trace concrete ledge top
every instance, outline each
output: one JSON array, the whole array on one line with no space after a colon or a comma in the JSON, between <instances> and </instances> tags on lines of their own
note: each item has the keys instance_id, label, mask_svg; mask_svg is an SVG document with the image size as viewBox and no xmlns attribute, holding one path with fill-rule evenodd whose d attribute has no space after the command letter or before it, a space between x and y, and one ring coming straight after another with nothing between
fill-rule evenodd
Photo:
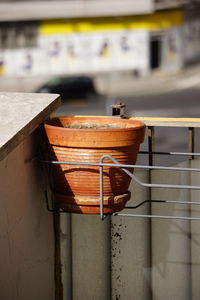
<instances>
[{"instance_id":1,"label":"concrete ledge top","mask_svg":"<svg viewBox=\"0 0 200 300\"><path fill-rule=\"evenodd\" d=\"M60 103L60 99L59 95L53 94L45 94L23 93L13 93L1 92L0 95L0 161L4 158L18 145L36 129L55 109L59 107Z\"/></svg>"},{"instance_id":2,"label":"concrete ledge top","mask_svg":"<svg viewBox=\"0 0 200 300\"><path fill-rule=\"evenodd\" d=\"M190 128L200 127L200 118L175 118L157 117L132 117L129 119L134 120L138 120L144 122L147 126L168 127L185 127Z\"/></svg>"}]
</instances>

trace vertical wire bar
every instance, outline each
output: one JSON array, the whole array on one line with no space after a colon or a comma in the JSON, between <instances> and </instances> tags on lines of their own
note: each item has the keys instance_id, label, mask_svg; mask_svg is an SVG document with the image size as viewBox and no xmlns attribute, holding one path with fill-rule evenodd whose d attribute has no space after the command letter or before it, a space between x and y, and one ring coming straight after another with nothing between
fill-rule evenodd
<instances>
[{"instance_id":1,"label":"vertical wire bar","mask_svg":"<svg viewBox=\"0 0 200 300\"><path fill-rule=\"evenodd\" d=\"M190 295L192 298L192 226L191 221L187 221L189 222L189 231L188 235L189 243L189 251L190 251L189 255L190 265L189 263L190 281ZM193 127L188 127L188 150L190 153L194 153L195 147L195 128ZM189 205L188 212L188 213L190 217L192 216L191 205ZM189 157L189 161L193 160L195 157L196 156L192 155ZM190 193L190 201L191 199L191 191ZM191 174L190 177L191 179Z\"/></svg>"},{"instance_id":2,"label":"vertical wire bar","mask_svg":"<svg viewBox=\"0 0 200 300\"><path fill-rule=\"evenodd\" d=\"M55 300L59 300L63 299L63 291L62 276L61 257L61 247L60 228L60 215L59 211L57 211L53 213L54 232L54 244L55 248L54 257L55 265L54 269L55 287Z\"/></svg>"},{"instance_id":3,"label":"vertical wire bar","mask_svg":"<svg viewBox=\"0 0 200 300\"><path fill-rule=\"evenodd\" d=\"M104 217L104 213L103 204L104 206L103 199L104 201L103 197L104 199L103 194L103 166L100 166L100 216L103 221Z\"/></svg>"},{"instance_id":4,"label":"vertical wire bar","mask_svg":"<svg viewBox=\"0 0 200 300\"><path fill-rule=\"evenodd\" d=\"M110 270L107 282L108 284L108 299L111 299L112 295L112 257L111 237L111 218L112 217L108 216L109 219L107 225L108 239L106 244L107 246L109 241L109 258ZM104 190L103 173L103 166L100 166L100 214L101 220L103 220L105 219L104 210ZM102 157L100 160L101 164L103 161Z\"/></svg>"},{"instance_id":5,"label":"vertical wire bar","mask_svg":"<svg viewBox=\"0 0 200 300\"><path fill-rule=\"evenodd\" d=\"M189 134L188 141L188 149L189 153L194 153L195 143L195 128L191 127L188 127ZM194 159L194 155L191 155L190 159Z\"/></svg>"},{"instance_id":6,"label":"vertical wire bar","mask_svg":"<svg viewBox=\"0 0 200 300\"><path fill-rule=\"evenodd\" d=\"M151 300L152 298L153 293L152 288L152 250L153 252L152 245L152 220L150 217L149 222L149 262L150 266L149 279L149 299ZM154 148L154 142L155 130L153 126L148 126L148 151L149 153L148 158L148 162L149 166L153 166L154 164L153 153L155 149ZM149 183L152 183L152 171L150 168L148 172L148 177ZM152 199L152 191L151 186L148 190L148 194L150 202ZM152 215L152 210L151 203L149 203L148 209L149 209L148 213L150 214L148 215Z\"/></svg>"}]
</instances>

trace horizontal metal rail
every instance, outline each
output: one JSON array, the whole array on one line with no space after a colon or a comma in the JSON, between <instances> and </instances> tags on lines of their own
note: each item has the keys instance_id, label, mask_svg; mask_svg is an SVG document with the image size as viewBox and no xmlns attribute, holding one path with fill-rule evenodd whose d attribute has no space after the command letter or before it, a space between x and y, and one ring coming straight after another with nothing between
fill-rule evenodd
<instances>
[{"instance_id":1,"label":"horizontal metal rail","mask_svg":"<svg viewBox=\"0 0 200 300\"><path fill-rule=\"evenodd\" d=\"M165 184L145 183L138 179L135 175L131 173L128 169L132 168L145 169L166 170L177 171L196 172L200 172L200 168L178 168L174 167L154 166L135 165L125 164L121 164L114 158L110 155L103 155L100 159L99 163L83 162L77 162L55 161L42 161L42 162L50 164L76 165L93 166L98 166L100 170L100 216L102 220L106 217L104 214L104 202L103 197L104 199L103 191L104 187L103 186L103 167L119 167L138 184L144 187L159 188L181 189L200 190L200 186L183 185ZM156 218L171 219L194 220L200 220L200 218L168 216L161 216L129 214L113 213L114 216L140 217L149 218ZM191 204L200 205L200 202L178 201L162 200L155 200L153 201L147 200L142 202L137 206L131 208L136 208L142 205L147 202L158 202L186 204ZM110 160L114 163L104 163L105 158ZM195 153L187 153L187 155L192 155Z\"/></svg>"},{"instance_id":2,"label":"horizontal metal rail","mask_svg":"<svg viewBox=\"0 0 200 300\"><path fill-rule=\"evenodd\" d=\"M125 206L125 209L136 209L142 206L147 203L155 203L160 204L158 203L164 204L162 203L171 204L178 204L187 205L185 204L190 205L200 205L200 202L199 201L193 202L195 201L181 201L165 200L145 200L141 202L134 206Z\"/></svg>"},{"instance_id":3,"label":"horizontal metal rail","mask_svg":"<svg viewBox=\"0 0 200 300\"><path fill-rule=\"evenodd\" d=\"M122 167L120 168L128 175L137 183L142 186L146 187L163 188L184 189L189 189L200 190L200 186L179 185L158 184L143 183L143 182L136 178L137 177L128 170ZM103 155L100 159L100 164L102 164L100 168L100 216L103 221L105 217L103 213L103 204L104 206L103 200L103 163L104 159L109 159L115 163L115 166L120 165L117 160L110 155ZM171 219L192 220L200 220L200 218L185 217L173 216L165 216L147 215L127 214L116 213L112 215L114 215L132 217L156 218ZM186 171L187 170L192 170L189 168L182 168ZM174 168L172 169L176 169L180 170L180 168Z\"/></svg>"},{"instance_id":4,"label":"horizontal metal rail","mask_svg":"<svg viewBox=\"0 0 200 300\"><path fill-rule=\"evenodd\" d=\"M143 218L147 218L168 219L172 219L189 220L200 220L200 217L190 217L172 216L154 215L148 215L138 214L114 213L113 216L119 216L134 217ZM147 203L155 203L159 204L160 203L185 205L200 205L200 202L188 201L182 201L164 200L147 200L143 201L134 206L127 206L123 209L136 209Z\"/></svg>"},{"instance_id":5,"label":"horizontal metal rail","mask_svg":"<svg viewBox=\"0 0 200 300\"><path fill-rule=\"evenodd\" d=\"M170 167L158 166L154 166L136 165L138 164L133 165L116 163L105 163L101 162L97 163L83 162L75 162L57 161L42 161L42 162L50 164L54 164L71 165L75 165L94 166L99 166L97 167L105 166L112 167L129 168L148 169L164 170L181 171L196 172L200 172L200 168L181 168Z\"/></svg>"},{"instance_id":6,"label":"horizontal metal rail","mask_svg":"<svg viewBox=\"0 0 200 300\"><path fill-rule=\"evenodd\" d=\"M159 155L170 155L185 156L200 156L200 153L186 152L164 152L158 151L154 152L144 151L140 151L139 154L146 154L150 155L148 154Z\"/></svg>"},{"instance_id":7,"label":"horizontal metal rail","mask_svg":"<svg viewBox=\"0 0 200 300\"><path fill-rule=\"evenodd\" d=\"M181 220L198 220L199 222L200 218L200 217L186 217L172 216L156 215L151 215L129 214L118 213L114 213L113 216L131 217L145 218L149 218L164 219Z\"/></svg>"}]
</instances>

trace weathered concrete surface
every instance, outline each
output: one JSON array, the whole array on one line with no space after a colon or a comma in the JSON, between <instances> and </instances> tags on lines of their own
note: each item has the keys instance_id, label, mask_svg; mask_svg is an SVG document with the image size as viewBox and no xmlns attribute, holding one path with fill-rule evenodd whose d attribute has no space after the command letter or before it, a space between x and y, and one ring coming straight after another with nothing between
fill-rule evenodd
<instances>
[{"instance_id":1,"label":"weathered concrete surface","mask_svg":"<svg viewBox=\"0 0 200 300\"><path fill-rule=\"evenodd\" d=\"M0 160L6 157L9 152L10 152L35 130L60 104L59 95L51 94L44 94L22 93L5 93L1 92L0 95Z\"/></svg>"},{"instance_id":2,"label":"weathered concrete surface","mask_svg":"<svg viewBox=\"0 0 200 300\"><path fill-rule=\"evenodd\" d=\"M40 170L40 166L37 161L30 159L36 154L34 148L38 146L34 136L32 135L19 145L0 162L0 176L1 180L0 189L0 201L1 205L0 216L0 247L1 251L0 260L0 267L1 271L0 282L0 298L7 300L42 300L46 299L51 300L55 300L54 261L54 234L52 214L48 212L46 208L44 191L45 187L45 179L44 175Z\"/></svg>"},{"instance_id":3,"label":"weathered concrete surface","mask_svg":"<svg viewBox=\"0 0 200 300\"><path fill-rule=\"evenodd\" d=\"M1 203L0 220L0 246L1 250L0 263L1 272L0 281L0 294L2 299L10 300L14 299L18 300L35 299L41 300L46 299L51 300L55 300L54 261L54 233L52 215L46 210L44 192L47 184L45 175L41 170L41 166L37 161L32 159L38 154L38 136L33 131L40 126L43 121L59 106L60 102L58 95L18 93L0 93L0 126L1 130L0 139L0 176L1 180L0 189L0 199Z\"/></svg>"}]
</instances>

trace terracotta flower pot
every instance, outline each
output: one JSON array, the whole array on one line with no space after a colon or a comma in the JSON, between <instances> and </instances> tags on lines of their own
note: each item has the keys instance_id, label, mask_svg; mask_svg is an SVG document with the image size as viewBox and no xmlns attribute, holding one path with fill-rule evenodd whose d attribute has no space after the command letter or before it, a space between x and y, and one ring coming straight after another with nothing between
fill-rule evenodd
<instances>
[{"instance_id":1,"label":"terracotta flower pot","mask_svg":"<svg viewBox=\"0 0 200 300\"><path fill-rule=\"evenodd\" d=\"M62 118L54 118L46 122L44 126L49 145L50 159L58 161L99 163L101 156L107 154L112 155L119 163L126 164L135 164L140 144L144 140L145 126L142 122L125 119L121 119L98 117L64 117ZM99 166L75 165L57 165L52 166L53 172L55 196L61 208L70 212L98 214L100 210L99 204L100 195L99 170ZM121 210L130 198L130 193L128 189L130 182L130 177L117 167L105 167L103 169L104 193L104 214L109 214ZM104 163L113 163L109 160L105 159Z\"/></svg>"}]
</instances>

